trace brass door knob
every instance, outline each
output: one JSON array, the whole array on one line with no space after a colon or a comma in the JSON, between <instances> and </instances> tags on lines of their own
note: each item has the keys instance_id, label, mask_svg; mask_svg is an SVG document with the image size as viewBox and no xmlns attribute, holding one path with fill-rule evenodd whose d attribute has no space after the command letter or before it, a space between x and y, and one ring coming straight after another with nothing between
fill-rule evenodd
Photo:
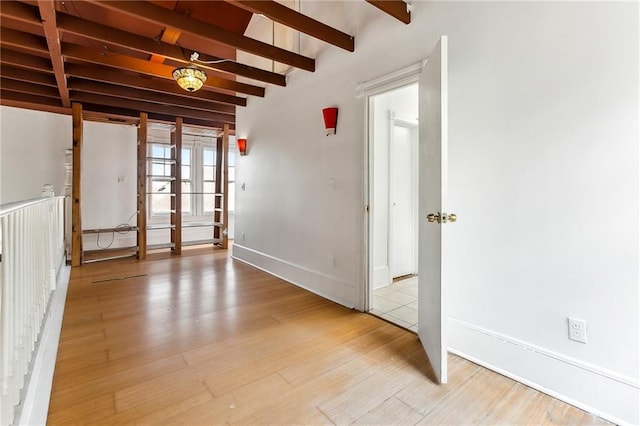
<instances>
[{"instance_id":1,"label":"brass door knob","mask_svg":"<svg viewBox=\"0 0 640 426\"><path fill-rule=\"evenodd\" d=\"M451 222L456 222L457 220L457 215L455 214L448 214L447 217L448 221Z\"/></svg>"},{"instance_id":2,"label":"brass door knob","mask_svg":"<svg viewBox=\"0 0 640 426\"><path fill-rule=\"evenodd\" d=\"M427 221L431 223L435 222L440 223L441 223L441 217L439 212L435 214L431 213L427 215Z\"/></svg>"}]
</instances>

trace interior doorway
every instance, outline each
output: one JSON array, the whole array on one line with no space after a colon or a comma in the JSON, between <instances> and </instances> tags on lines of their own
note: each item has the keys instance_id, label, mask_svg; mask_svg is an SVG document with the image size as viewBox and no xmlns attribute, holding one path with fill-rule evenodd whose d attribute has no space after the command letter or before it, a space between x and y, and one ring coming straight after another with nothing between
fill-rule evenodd
<instances>
[{"instance_id":1,"label":"interior doorway","mask_svg":"<svg viewBox=\"0 0 640 426\"><path fill-rule=\"evenodd\" d=\"M369 220L369 285L368 300L369 312L416 332L418 328L418 133L418 83L404 81L368 96L369 142L369 171L368 176L370 213Z\"/></svg>"}]
</instances>

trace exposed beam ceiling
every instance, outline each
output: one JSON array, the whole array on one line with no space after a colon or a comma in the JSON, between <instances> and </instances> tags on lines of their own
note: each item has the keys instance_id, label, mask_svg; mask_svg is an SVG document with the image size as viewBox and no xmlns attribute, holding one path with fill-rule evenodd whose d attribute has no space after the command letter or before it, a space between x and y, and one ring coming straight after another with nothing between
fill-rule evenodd
<instances>
[{"instance_id":1,"label":"exposed beam ceiling","mask_svg":"<svg viewBox=\"0 0 640 426\"><path fill-rule=\"evenodd\" d=\"M110 51L105 51L101 52L94 49L76 45L63 44L62 48L62 52L65 57L85 62L107 66L123 70L127 70L171 80L171 75L174 68L163 64L159 64ZM263 97L265 92L263 87L238 82L213 76L209 76L205 83L205 87L220 89L230 92L238 92Z\"/></svg>"},{"instance_id":2,"label":"exposed beam ceiling","mask_svg":"<svg viewBox=\"0 0 640 426\"><path fill-rule=\"evenodd\" d=\"M184 97L190 99L199 99L219 103L241 106L246 106L247 100L246 98L210 91L202 90L195 92L187 92L180 88L173 82L127 74L115 73L110 69L106 67L81 65L75 64L67 64L67 74L71 76L128 87L137 88Z\"/></svg>"},{"instance_id":3,"label":"exposed beam ceiling","mask_svg":"<svg viewBox=\"0 0 640 426\"><path fill-rule=\"evenodd\" d=\"M251 0L200 1L192 0L141 0L121 1L99 0L1 0L0 15L0 104L70 114L72 102L81 102L86 116L135 123L141 112L147 112L150 119L172 122L180 116L190 125L219 128L228 123L235 129L235 108L246 106L252 97L264 97L268 88L286 87L286 75L236 61L236 52L241 51L307 71L315 71L315 59L243 35L254 13L259 13L283 25L347 51L354 51L355 42L352 36L272 0L255 1ZM180 88L172 78L173 69L192 64L207 73L207 82L198 92L187 92ZM387 3L385 11L405 5L400 1L392 1L370 3ZM198 58L192 61L193 52L198 52Z\"/></svg>"},{"instance_id":4,"label":"exposed beam ceiling","mask_svg":"<svg viewBox=\"0 0 640 426\"><path fill-rule=\"evenodd\" d=\"M58 27L61 32L78 35L86 38L151 55L155 57L165 58L182 63L190 63L189 59L185 54L185 50L179 46L154 40L131 33L123 31L68 15L60 15L58 22ZM226 72L261 81L282 86L286 85L284 75L279 74L230 61L226 61L216 64L197 64L201 68ZM212 58L208 57L202 59L208 61L222 60L222 58ZM161 64L161 61L154 61Z\"/></svg>"},{"instance_id":5,"label":"exposed beam ceiling","mask_svg":"<svg viewBox=\"0 0 640 426\"><path fill-rule=\"evenodd\" d=\"M186 34L202 39L215 41L233 48L257 55L298 68L310 71L315 71L315 60L286 50L233 32L199 20L193 19L159 6L144 1L114 1L90 0L90 2L115 11L144 20L151 23L158 24L175 28Z\"/></svg>"}]
</instances>

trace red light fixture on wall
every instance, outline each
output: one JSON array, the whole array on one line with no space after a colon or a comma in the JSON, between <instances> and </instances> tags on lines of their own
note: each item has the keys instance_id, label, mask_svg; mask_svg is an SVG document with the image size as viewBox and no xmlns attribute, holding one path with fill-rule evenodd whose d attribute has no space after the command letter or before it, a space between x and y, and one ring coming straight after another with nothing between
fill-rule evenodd
<instances>
[{"instance_id":1,"label":"red light fixture on wall","mask_svg":"<svg viewBox=\"0 0 640 426\"><path fill-rule=\"evenodd\" d=\"M337 118L338 112L338 108L334 107L329 107L322 110L326 131L327 136L336 134Z\"/></svg>"},{"instance_id":2,"label":"red light fixture on wall","mask_svg":"<svg viewBox=\"0 0 640 426\"><path fill-rule=\"evenodd\" d=\"M245 139L237 139L237 144L239 152L241 156L246 156L247 140Z\"/></svg>"}]
</instances>

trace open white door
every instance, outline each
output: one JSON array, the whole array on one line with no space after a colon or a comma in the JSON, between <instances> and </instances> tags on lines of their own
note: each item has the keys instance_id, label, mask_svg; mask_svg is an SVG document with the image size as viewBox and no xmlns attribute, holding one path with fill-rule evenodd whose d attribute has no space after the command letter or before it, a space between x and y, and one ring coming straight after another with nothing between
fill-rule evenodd
<instances>
[{"instance_id":1,"label":"open white door","mask_svg":"<svg viewBox=\"0 0 640 426\"><path fill-rule=\"evenodd\" d=\"M442 211L446 206L447 162L447 111L448 107L447 88L447 36L442 36L431 53L419 79L419 273L418 334L437 377L440 383L447 383L447 349L445 303L446 271L442 270L443 259L446 254L445 239L446 225L448 221L455 221L455 216L451 217Z\"/></svg>"}]
</instances>

